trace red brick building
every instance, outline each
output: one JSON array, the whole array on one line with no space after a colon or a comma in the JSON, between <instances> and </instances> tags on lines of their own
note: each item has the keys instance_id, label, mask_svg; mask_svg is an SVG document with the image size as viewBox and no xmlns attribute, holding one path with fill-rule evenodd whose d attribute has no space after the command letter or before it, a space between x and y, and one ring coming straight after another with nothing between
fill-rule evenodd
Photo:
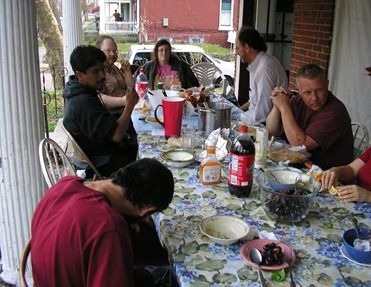
<instances>
[{"instance_id":1,"label":"red brick building","mask_svg":"<svg viewBox=\"0 0 371 287\"><path fill-rule=\"evenodd\" d=\"M228 48L231 44L227 42L228 38L228 32L238 30L238 20L239 0L189 0L185 1L177 0L141 0L139 6L140 15L139 32L139 38L141 42L152 42L164 37L168 38L174 42L207 43L211 43L219 45Z\"/></svg>"}]
</instances>

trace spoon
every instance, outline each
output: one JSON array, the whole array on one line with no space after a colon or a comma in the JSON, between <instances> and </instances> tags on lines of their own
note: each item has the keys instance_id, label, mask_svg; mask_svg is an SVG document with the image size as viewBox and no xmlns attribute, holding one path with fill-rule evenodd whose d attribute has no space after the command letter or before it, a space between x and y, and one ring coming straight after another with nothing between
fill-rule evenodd
<instances>
[{"instance_id":1,"label":"spoon","mask_svg":"<svg viewBox=\"0 0 371 287\"><path fill-rule=\"evenodd\" d=\"M261 271L261 269L260 265L262 261L262 256L259 250L255 248L251 249L249 256L250 258L250 260L258 266L258 273L261 284L262 287L266 287L263 275Z\"/></svg>"},{"instance_id":2,"label":"spoon","mask_svg":"<svg viewBox=\"0 0 371 287\"><path fill-rule=\"evenodd\" d=\"M354 216L353 218L353 222L355 230L356 230L357 238L360 239L360 230L358 225L358 221Z\"/></svg>"}]
</instances>

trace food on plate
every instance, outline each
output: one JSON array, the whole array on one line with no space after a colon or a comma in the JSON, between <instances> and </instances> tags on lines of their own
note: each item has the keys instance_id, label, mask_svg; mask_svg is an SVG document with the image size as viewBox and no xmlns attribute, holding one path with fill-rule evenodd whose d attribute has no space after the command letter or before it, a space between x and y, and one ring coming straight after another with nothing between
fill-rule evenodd
<instances>
[{"instance_id":1,"label":"food on plate","mask_svg":"<svg viewBox=\"0 0 371 287\"><path fill-rule=\"evenodd\" d=\"M263 259L262 264L269 266L276 265L281 265L283 262L284 253L282 252L282 248L277 244L273 242L269 243L264 246L263 245L262 258Z\"/></svg>"},{"instance_id":2,"label":"food on plate","mask_svg":"<svg viewBox=\"0 0 371 287\"><path fill-rule=\"evenodd\" d=\"M205 94L205 88L202 88L200 92L199 93L199 97L197 98L195 94L190 90L185 90L184 93L186 100L190 102L194 108L197 108L198 104L211 101L210 100L210 96Z\"/></svg>"},{"instance_id":3,"label":"food on plate","mask_svg":"<svg viewBox=\"0 0 371 287\"><path fill-rule=\"evenodd\" d=\"M274 151L269 151L268 153L268 157L275 161L280 162L289 161L292 163L300 163L306 160L306 156L300 152L287 149L280 149L282 150Z\"/></svg>"}]
</instances>

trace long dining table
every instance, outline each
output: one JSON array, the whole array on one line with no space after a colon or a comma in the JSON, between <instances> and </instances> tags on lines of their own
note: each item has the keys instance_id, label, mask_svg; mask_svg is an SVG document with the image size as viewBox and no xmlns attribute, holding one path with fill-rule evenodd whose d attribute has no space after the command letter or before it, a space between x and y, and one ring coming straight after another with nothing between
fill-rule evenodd
<instances>
[{"instance_id":1,"label":"long dining table","mask_svg":"<svg viewBox=\"0 0 371 287\"><path fill-rule=\"evenodd\" d=\"M246 198L240 198L230 195L227 182L228 172L228 164L223 162L222 183L215 185L202 185L198 177L199 163L195 162L189 166L181 168L169 167L173 174L175 182L175 191L173 200L166 210L153 216L159 239L168 252L170 261L180 286L184 287L193 286L260 286L257 270L246 263L240 253L241 247L251 239L269 235L292 248L297 256L292 269L297 286L371 286L371 267L350 262L341 252L343 231L353 227L352 218L356 216L361 226L371 228L371 205L367 203L345 203L336 196L326 193L318 193L310 212L305 219L297 223L278 223L270 219L264 211L259 196L259 186L254 182L251 194ZM241 218L251 226L253 232L251 237L231 245L218 245L202 234L199 227L202 220L212 215L229 215ZM162 127L158 124L142 122L137 127L140 158L153 158L160 159L163 152L172 148L160 131ZM272 271L263 271L266 286L290 286L288 273L282 283L272 280ZM268 160L267 166L275 166L275 162ZM254 170L254 176L262 171Z\"/></svg>"}]
</instances>

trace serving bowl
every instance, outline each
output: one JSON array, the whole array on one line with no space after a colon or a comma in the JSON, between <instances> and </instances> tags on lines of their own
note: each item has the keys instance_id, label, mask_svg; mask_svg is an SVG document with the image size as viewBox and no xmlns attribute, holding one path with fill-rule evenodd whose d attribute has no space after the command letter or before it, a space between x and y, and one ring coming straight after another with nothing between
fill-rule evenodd
<instances>
[{"instance_id":1,"label":"serving bowl","mask_svg":"<svg viewBox=\"0 0 371 287\"><path fill-rule=\"evenodd\" d=\"M281 191L287 189L291 189L295 187L296 182L302 174L303 173L295 171L289 170L267 170L265 172L269 185L276 191Z\"/></svg>"},{"instance_id":2,"label":"serving bowl","mask_svg":"<svg viewBox=\"0 0 371 287\"><path fill-rule=\"evenodd\" d=\"M298 173L298 179L293 189L277 191L269 184L266 173L262 172L257 176L256 180L260 190L260 200L267 215L273 220L280 222L285 222L292 223L301 221L307 216L313 204L315 198L321 187L321 183L314 178L308 175Z\"/></svg>"},{"instance_id":3,"label":"serving bowl","mask_svg":"<svg viewBox=\"0 0 371 287\"><path fill-rule=\"evenodd\" d=\"M180 150L173 150L165 152L161 155L162 160L164 160L166 164L167 165L171 167L175 167L179 168L188 166L189 165L194 162L196 156L192 153L182 150L178 149Z\"/></svg>"},{"instance_id":4,"label":"serving bowl","mask_svg":"<svg viewBox=\"0 0 371 287\"><path fill-rule=\"evenodd\" d=\"M343 241L345 250L348 256L355 261L359 263L366 264L371 264L371 251L363 251L355 248L353 245L354 242L357 237L356 230L353 228L344 232L343 237ZM360 238L366 240L370 241L371 239L371 230L369 229L364 228L360 228Z\"/></svg>"},{"instance_id":5,"label":"serving bowl","mask_svg":"<svg viewBox=\"0 0 371 287\"><path fill-rule=\"evenodd\" d=\"M233 216L219 215L215 215L217 216L212 216L205 219L201 222L200 227L201 232L208 237L214 242L221 245L227 245L232 244L245 237L249 234L250 230L250 226L246 222L239 218Z\"/></svg>"}]
</instances>

